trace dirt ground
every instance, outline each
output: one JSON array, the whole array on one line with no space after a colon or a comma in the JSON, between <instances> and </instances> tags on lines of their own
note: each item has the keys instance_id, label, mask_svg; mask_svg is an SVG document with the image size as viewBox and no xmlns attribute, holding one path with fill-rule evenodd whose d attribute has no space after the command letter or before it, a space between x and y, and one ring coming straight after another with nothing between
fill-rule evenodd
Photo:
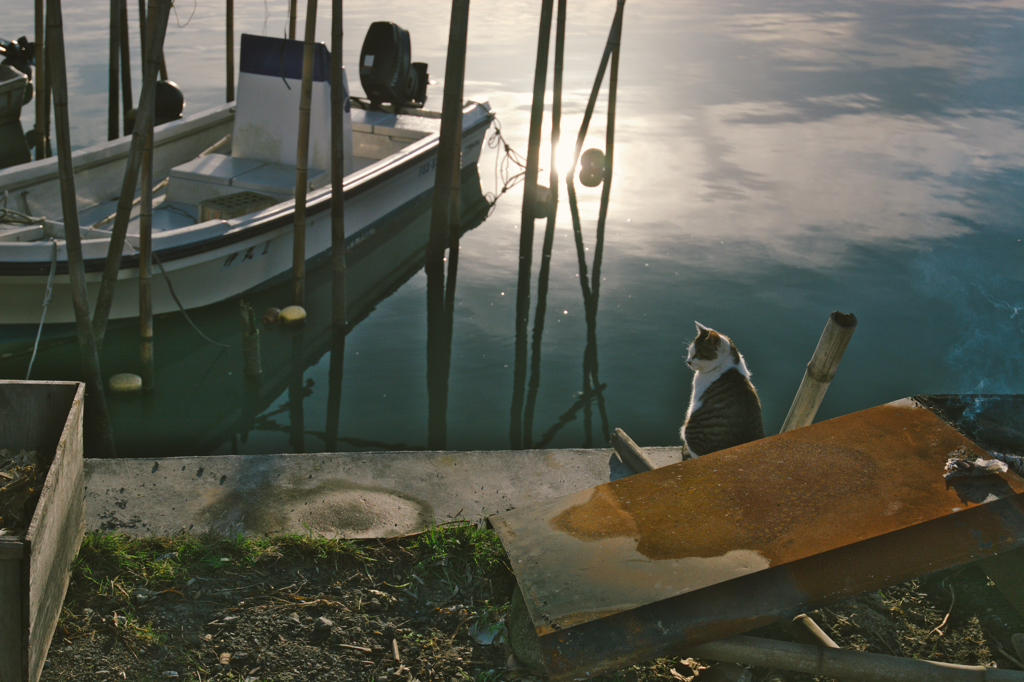
<instances>
[{"instance_id":1,"label":"dirt ground","mask_svg":"<svg viewBox=\"0 0 1024 682\"><path fill-rule=\"evenodd\" d=\"M514 582L493 533L472 528L451 533L381 541L336 544L326 541L266 543L257 548L240 544L118 540L118 544L86 538L42 677L43 682L78 680L183 680L443 682L545 679L518 666L502 630ZM953 663L1024 669L1010 639L1024 630L1024 622L975 565L865 594L810 614L842 648ZM679 657L648 662L610 676L624 681L716 679L711 662ZM774 625L748 634L794 641L786 627ZM751 682L769 679L768 669L749 669ZM793 682L820 679L788 672L784 679Z\"/></svg>"}]
</instances>

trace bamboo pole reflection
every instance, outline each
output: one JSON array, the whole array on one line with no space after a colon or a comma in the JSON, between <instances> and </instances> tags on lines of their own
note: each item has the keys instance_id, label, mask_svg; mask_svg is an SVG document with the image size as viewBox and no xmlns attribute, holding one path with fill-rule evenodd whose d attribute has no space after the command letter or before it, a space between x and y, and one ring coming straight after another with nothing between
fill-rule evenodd
<instances>
[{"instance_id":1,"label":"bamboo pole reflection","mask_svg":"<svg viewBox=\"0 0 1024 682\"><path fill-rule=\"evenodd\" d=\"M305 396L309 394L303 383L305 364L304 352L305 330L300 328L292 332L291 346L292 344L291 365L288 386L289 432L289 442L292 453L305 453L305 446L304 412L303 403Z\"/></svg>"},{"instance_id":2,"label":"bamboo pole reflection","mask_svg":"<svg viewBox=\"0 0 1024 682\"><path fill-rule=\"evenodd\" d=\"M548 220L538 281L528 391L524 408L522 395L526 381L526 330L531 278L528 249L532 248L532 220L539 204L536 200L536 181L532 183L529 159L526 174L527 186L524 190L523 233L521 237L516 326L516 349L511 428L511 445L513 449L545 446L579 411L583 413L584 447L593 447L593 404L596 403L601 420L602 446L609 441L610 431L603 392L606 385L599 382L596 325L605 230L610 196L610 183L613 154L617 79L624 0L619 0L606 48L603 55L576 145L573 163L565 178L572 217L587 330L583 361L583 387L575 403L534 443L532 438L533 421L540 381L541 354L557 199L557 173L553 153L551 175L552 199L548 209ZM588 274L575 186L572 178L609 59L611 63L609 74L608 114L602 194L597 228L592 279ZM565 13L564 3L560 1L556 45L554 100L552 107L552 149L557 148L560 132L559 127L561 84L561 66ZM534 96L534 108L538 105L537 81L543 89L543 77L540 72L542 62L546 66L545 22L542 15L542 43L544 52L538 51L538 72ZM540 127L531 119L531 154L534 130ZM538 97L543 104L543 91Z\"/></svg>"}]
</instances>

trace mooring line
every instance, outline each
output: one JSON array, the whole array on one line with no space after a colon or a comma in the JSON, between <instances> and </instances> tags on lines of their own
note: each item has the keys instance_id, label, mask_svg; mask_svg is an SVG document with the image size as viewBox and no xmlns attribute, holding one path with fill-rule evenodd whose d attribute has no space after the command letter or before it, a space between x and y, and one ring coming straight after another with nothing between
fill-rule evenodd
<instances>
[{"instance_id":1,"label":"mooring line","mask_svg":"<svg viewBox=\"0 0 1024 682\"><path fill-rule=\"evenodd\" d=\"M46 290L43 303L41 318L26 375L26 382L30 379L31 370L38 350L47 310L48 306L52 299L53 295L53 284L56 269L58 249L58 241L53 239L53 252Z\"/></svg>"}]
</instances>

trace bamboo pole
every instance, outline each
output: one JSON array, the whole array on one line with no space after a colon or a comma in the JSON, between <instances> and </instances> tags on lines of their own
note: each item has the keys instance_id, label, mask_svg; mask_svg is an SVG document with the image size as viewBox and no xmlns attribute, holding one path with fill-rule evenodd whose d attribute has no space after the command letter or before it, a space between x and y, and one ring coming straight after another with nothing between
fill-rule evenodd
<instances>
[{"instance_id":1,"label":"bamboo pole","mask_svg":"<svg viewBox=\"0 0 1024 682\"><path fill-rule=\"evenodd\" d=\"M453 0L452 4L438 155L435 176L427 262L439 261L438 256L447 246L453 204L457 206L457 197L454 176L460 167L460 156L459 141L461 137L462 103L469 7L469 0Z\"/></svg>"},{"instance_id":2,"label":"bamboo pole","mask_svg":"<svg viewBox=\"0 0 1024 682\"><path fill-rule=\"evenodd\" d=\"M529 380L523 418L523 447L533 448L532 437L534 416L539 389L543 330L544 331L557 208L558 189L557 150L560 137L560 126L566 18L566 0L558 0L555 34L555 53L554 58L549 181L549 203L545 206L546 222L537 287L537 299L534 317Z\"/></svg>"},{"instance_id":3,"label":"bamboo pole","mask_svg":"<svg viewBox=\"0 0 1024 682\"><path fill-rule=\"evenodd\" d=\"M1024 672L999 669L985 666L972 666L905 658L852 650L839 649L763 639L744 635L735 635L723 639L685 648L685 655L703 659L794 671L817 676L855 680L862 682L909 682L915 680L927 680L931 682L1024 682Z\"/></svg>"},{"instance_id":4,"label":"bamboo pole","mask_svg":"<svg viewBox=\"0 0 1024 682\"><path fill-rule=\"evenodd\" d=\"M36 50L35 54L36 66L35 72L36 90L37 95L35 105L36 119L35 123L36 139L36 160L46 158L49 154L48 146L49 140L49 109L50 95L47 71L44 0L35 0L35 32Z\"/></svg>"},{"instance_id":5,"label":"bamboo pole","mask_svg":"<svg viewBox=\"0 0 1024 682\"><path fill-rule=\"evenodd\" d=\"M307 7L300 100L300 110L296 167L295 212L293 239L293 305L304 306L305 298L305 237L309 139L315 29L316 0L308 0Z\"/></svg>"},{"instance_id":6,"label":"bamboo pole","mask_svg":"<svg viewBox=\"0 0 1024 682\"><path fill-rule=\"evenodd\" d=\"M120 52L123 130L125 135L129 134L129 115L132 108L132 92L130 62L130 51L127 0L118 0L120 19L119 23L120 35Z\"/></svg>"},{"instance_id":7,"label":"bamboo pole","mask_svg":"<svg viewBox=\"0 0 1024 682\"><path fill-rule=\"evenodd\" d=\"M336 451L340 419L347 324L347 257L345 241L344 206L344 114L345 98L342 67L343 25L342 0L333 0L331 60L331 105L332 125L331 154L332 200L331 207L332 251L331 261L332 275L332 334L329 375L325 445L328 451Z\"/></svg>"},{"instance_id":8,"label":"bamboo pole","mask_svg":"<svg viewBox=\"0 0 1024 682\"><path fill-rule=\"evenodd\" d=\"M140 48L145 58L146 52L146 45L145 41L149 24L147 18L146 0L139 0L140 41ZM166 64L161 45L161 49L157 60L160 77L163 80L168 80Z\"/></svg>"},{"instance_id":9,"label":"bamboo pole","mask_svg":"<svg viewBox=\"0 0 1024 682\"><path fill-rule=\"evenodd\" d=\"M462 119L462 100L470 0L452 0L439 145L432 198L431 221L425 268L427 276L427 330L428 448L438 450L445 448L451 342L451 316L446 303L446 288L444 268L444 254L451 241L453 211L457 214L457 183L455 175L460 167L460 146ZM453 297L457 268L455 260L457 245L452 241L449 262L449 289Z\"/></svg>"},{"instance_id":10,"label":"bamboo pole","mask_svg":"<svg viewBox=\"0 0 1024 682\"><path fill-rule=\"evenodd\" d=\"M597 97L609 60L619 41L625 0L618 0L616 12L605 49L585 112L583 121L577 137L573 158L566 176L570 176L574 174L594 109Z\"/></svg>"},{"instance_id":11,"label":"bamboo pole","mask_svg":"<svg viewBox=\"0 0 1024 682\"><path fill-rule=\"evenodd\" d=\"M526 391L527 335L529 319L534 223L536 215L537 178L539 167L539 152L553 7L553 0L543 0L540 21L529 134L527 160L524 179L524 191L520 237L515 326L516 331L513 392L510 425L510 442L513 449L522 448L523 427L523 404Z\"/></svg>"},{"instance_id":12,"label":"bamboo pole","mask_svg":"<svg viewBox=\"0 0 1024 682\"><path fill-rule=\"evenodd\" d=\"M533 222L537 215L537 179L539 168L539 153L545 96L547 69L553 8L552 0L544 0L542 6L534 84L528 144L527 161L524 182L524 195L522 215L522 224L523 235L529 234L530 243L532 248Z\"/></svg>"},{"instance_id":13,"label":"bamboo pole","mask_svg":"<svg viewBox=\"0 0 1024 682\"><path fill-rule=\"evenodd\" d=\"M119 0L110 0L109 51L108 86L108 140L113 140L119 137L119 75L120 21Z\"/></svg>"},{"instance_id":14,"label":"bamboo pole","mask_svg":"<svg viewBox=\"0 0 1024 682\"><path fill-rule=\"evenodd\" d=\"M331 63L331 168L332 188L331 221L332 254L331 259L332 283L332 324L335 336L343 336L347 327L347 257L345 239L344 204L344 115L345 99L342 62L343 30L342 0L333 0Z\"/></svg>"},{"instance_id":15,"label":"bamboo pole","mask_svg":"<svg viewBox=\"0 0 1024 682\"><path fill-rule=\"evenodd\" d=\"M119 271L124 243L140 170L145 139L143 131L152 126L154 115L156 78L171 2L167 0L150 0L151 11L147 23L151 29L151 37L145 41L146 47L142 87L128 159L115 219L97 301L93 325L97 346L101 349Z\"/></svg>"},{"instance_id":16,"label":"bamboo pole","mask_svg":"<svg viewBox=\"0 0 1024 682\"><path fill-rule=\"evenodd\" d=\"M226 101L231 102L235 100L234 74L234 49L233 0L226 0Z\"/></svg>"},{"instance_id":17,"label":"bamboo pole","mask_svg":"<svg viewBox=\"0 0 1024 682\"><path fill-rule=\"evenodd\" d=\"M141 374L144 390L152 390L154 386L154 348L152 290L152 255L153 133L152 120L144 134L146 134L141 172L140 220L139 229L139 280L140 348Z\"/></svg>"},{"instance_id":18,"label":"bamboo pole","mask_svg":"<svg viewBox=\"0 0 1024 682\"><path fill-rule=\"evenodd\" d=\"M58 163L69 272L80 347L91 397L89 407L90 411L94 410L98 449L97 454L102 457L115 457L113 437L105 399L97 349L89 322L89 309L78 215L70 140L66 67L60 0L47 0L47 45L52 73L51 86L53 90L54 111L57 134Z\"/></svg>"},{"instance_id":19,"label":"bamboo pole","mask_svg":"<svg viewBox=\"0 0 1024 682\"><path fill-rule=\"evenodd\" d=\"M296 35L297 13L297 0L289 0L289 31L288 38L294 40Z\"/></svg>"},{"instance_id":20,"label":"bamboo pole","mask_svg":"<svg viewBox=\"0 0 1024 682\"><path fill-rule=\"evenodd\" d=\"M857 325L856 315L834 311L830 316L819 342L807 367L802 381L782 427L780 433L811 424L831 381L834 377L839 363Z\"/></svg>"}]
</instances>

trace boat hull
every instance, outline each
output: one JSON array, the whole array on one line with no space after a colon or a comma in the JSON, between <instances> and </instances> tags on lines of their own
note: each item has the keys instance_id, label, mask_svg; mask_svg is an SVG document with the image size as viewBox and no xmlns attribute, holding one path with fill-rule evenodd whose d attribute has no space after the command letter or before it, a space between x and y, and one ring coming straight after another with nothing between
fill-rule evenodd
<instances>
[{"instance_id":1,"label":"boat hull","mask_svg":"<svg viewBox=\"0 0 1024 682\"><path fill-rule=\"evenodd\" d=\"M152 304L155 315L178 310L202 307L269 286L291 275L295 202L289 200L256 213L229 220L212 220L182 229L154 234ZM75 331L66 246L62 239L48 242L0 244L0 286L5 302L0 311L0 350L10 352L35 340L49 286L53 296L46 308L44 338L73 335ZM344 181L346 246L350 248L429 196L433 188L440 136L432 134L391 156L347 176ZM311 266L331 253L331 185L307 195L305 259ZM138 318L139 305L137 236L128 235L109 319L114 322ZM493 114L485 104L470 104L463 111L462 168L476 165L482 144ZM88 239L83 244L89 303L94 307L110 239ZM52 283L50 272L56 258Z\"/></svg>"}]
</instances>

